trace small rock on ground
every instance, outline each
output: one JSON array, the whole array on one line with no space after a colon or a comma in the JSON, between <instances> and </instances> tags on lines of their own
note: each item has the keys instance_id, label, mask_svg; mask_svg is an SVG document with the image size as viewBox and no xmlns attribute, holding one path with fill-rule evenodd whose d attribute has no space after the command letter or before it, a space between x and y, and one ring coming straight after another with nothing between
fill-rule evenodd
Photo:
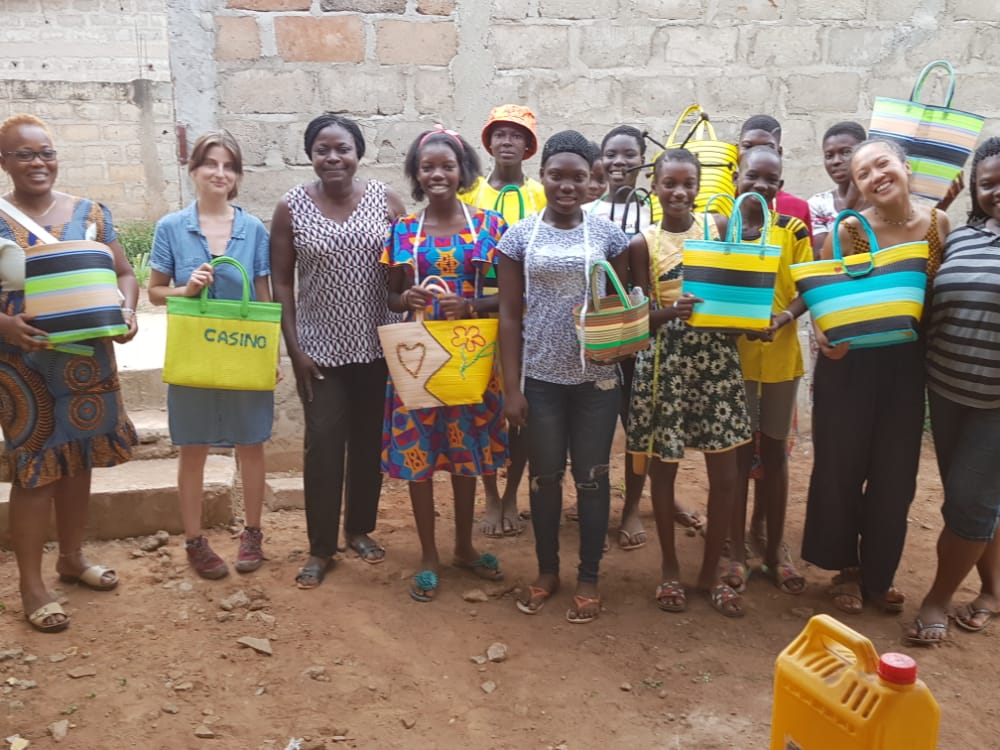
<instances>
[{"instance_id":1,"label":"small rock on ground","mask_svg":"<svg viewBox=\"0 0 1000 750\"><path fill-rule=\"evenodd\" d=\"M503 642L495 642L490 645L486 652L487 660L498 663L506 660L508 655L508 648Z\"/></svg>"},{"instance_id":2,"label":"small rock on ground","mask_svg":"<svg viewBox=\"0 0 1000 750\"><path fill-rule=\"evenodd\" d=\"M65 739L68 734L69 728L69 721L64 719L53 723L48 726L48 731L55 742L60 742Z\"/></svg>"},{"instance_id":3,"label":"small rock on ground","mask_svg":"<svg viewBox=\"0 0 1000 750\"><path fill-rule=\"evenodd\" d=\"M269 639L254 638L254 637L245 636L237 639L237 643L250 648L259 653L271 656L273 653Z\"/></svg>"},{"instance_id":4,"label":"small rock on ground","mask_svg":"<svg viewBox=\"0 0 1000 750\"><path fill-rule=\"evenodd\" d=\"M480 685L482 691L487 694L490 694L496 690L497 686L495 682L491 681L486 681Z\"/></svg>"},{"instance_id":5,"label":"small rock on ground","mask_svg":"<svg viewBox=\"0 0 1000 750\"><path fill-rule=\"evenodd\" d=\"M194 729L194 735L199 738L207 739L214 738L216 735L210 728L203 724L201 724Z\"/></svg>"},{"instance_id":6,"label":"small rock on ground","mask_svg":"<svg viewBox=\"0 0 1000 750\"><path fill-rule=\"evenodd\" d=\"M461 597L467 602L476 603L484 603L490 600L485 591L481 589L475 589L464 592Z\"/></svg>"}]
</instances>

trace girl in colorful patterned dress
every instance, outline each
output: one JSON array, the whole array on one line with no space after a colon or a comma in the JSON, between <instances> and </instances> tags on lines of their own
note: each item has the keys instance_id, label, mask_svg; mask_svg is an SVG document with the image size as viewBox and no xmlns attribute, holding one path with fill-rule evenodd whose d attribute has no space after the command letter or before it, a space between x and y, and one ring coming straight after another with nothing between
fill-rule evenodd
<instances>
[{"instance_id":1,"label":"girl in colorful patterned dress","mask_svg":"<svg viewBox=\"0 0 1000 750\"><path fill-rule=\"evenodd\" d=\"M627 448L630 460L649 464L654 513L662 552L661 582L655 593L658 606L665 611L684 612L687 604L674 542L675 484L678 463L688 447L701 451L705 457L709 483L708 518L702 564L697 583L715 609L729 618L744 615L740 594L720 579L718 568L738 488L738 447L750 442L751 434L736 340L728 334L691 328L685 323L699 299L681 292L683 275L682 254L684 240L703 238L703 219L692 214L699 188L700 164L694 155L683 149L669 149L658 158L654 170L654 187L663 210L663 220L630 240L629 259L634 285L650 292L657 309L650 311L650 330L656 337L650 349L638 353L627 432ZM725 221L720 216L708 224L709 237L717 239Z\"/></svg>"},{"instance_id":2,"label":"girl in colorful patterned dress","mask_svg":"<svg viewBox=\"0 0 1000 750\"><path fill-rule=\"evenodd\" d=\"M390 266L389 305L392 310L411 314L421 310L448 319L469 319L498 310L498 296L481 296L481 277L493 259L495 246L507 225L496 212L472 207L458 200L457 191L469 188L479 173L479 161L469 144L456 133L439 128L422 133L409 148L403 165L416 201L427 199L427 208L398 220L387 240L382 260ZM412 506L422 550L421 572L416 575L409 593L416 601L431 602L438 585L439 558L435 542L435 517L432 478L436 470L451 473L455 516L454 564L490 581L503 579L497 559L490 553L479 554L472 543L476 477L497 472L507 460L506 430L502 416L499 383L494 376L479 404L407 410L389 378L383 434L382 471L391 477L408 481ZM449 293L436 295L414 281L437 275L449 286Z\"/></svg>"}]
</instances>

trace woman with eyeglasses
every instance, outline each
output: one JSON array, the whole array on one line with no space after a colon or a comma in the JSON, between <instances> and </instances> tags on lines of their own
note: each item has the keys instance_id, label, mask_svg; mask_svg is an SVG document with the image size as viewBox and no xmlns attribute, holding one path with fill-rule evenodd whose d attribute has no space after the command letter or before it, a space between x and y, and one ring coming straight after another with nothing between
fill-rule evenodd
<instances>
[{"instance_id":1,"label":"woman with eyeglasses","mask_svg":"<svg viewBox=\"0 0 1000 750\"><path fill-rule=\"evenodd\" d=\"M36 225L61 241L93 239L111 248L128 332L114 340L123 343L132 339L137 331L134 310L138 295L138 283L118 241L109 209L96 202L53 190L59 164L51 135L42 119L19 113L0 123L0 165L13 183L0 216L0 421L6 448L0 460L0 479L11 481L10 532L20 576L20 591L25 616L31 625L44 633L65 630L70 617L47 590L41 570L43 547L48 537L48 523L54 503L59 553L55 568L61 581L77 583L98 591L109 591L119 584L114 570L88 562L82 550L93 468L113 466L128 461L138 438L122 404L113 347L107 337L86 342L94 351L91 357L54 349L24 309L25 249L40 243Z\"/></svg>"}]
</instances>

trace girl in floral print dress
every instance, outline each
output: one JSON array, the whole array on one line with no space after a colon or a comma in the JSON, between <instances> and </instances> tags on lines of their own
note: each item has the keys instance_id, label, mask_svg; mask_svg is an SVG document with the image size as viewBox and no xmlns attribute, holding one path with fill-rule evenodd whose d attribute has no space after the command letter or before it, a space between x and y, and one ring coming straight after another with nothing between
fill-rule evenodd
<instances>
[{"instance_id":1,"label":"girl in floral print dress","mask_svg":"<svg viewBox=\"0 0 1000 750\"><path fill-rule=\"evenodd\" d=\"M481 277L493 261L495 246L507 226L499 213L466 205L457 198L458 191L468 189L479 174L479 162L473 150L458 134L438 128L421 134L411 145L403 165L416 201L428 200L425 209L398 220L388 238L382 261L390 266L389 305L392 310L411 314L419 310L448 319L471 319L498 309L498 296L481 296ZM471 544L476 476L495 474L507 461L507 441L498 382L494 376L479 404L407 410L389 378L383 436L382 470L390 477L407 480L422 553L421 572L415 576L409 595L419 602L431 601L438 584L439 560L434 533L435 521L432 478L435 470L451 473L455 513L454 564L489 580L503 579L497 559L489 553L480 554ZM450 293L436 295L414 281L434 275L446 281ZM481 335L470 322L466 347L477 348Z\"/></svg>"}]
</instances>

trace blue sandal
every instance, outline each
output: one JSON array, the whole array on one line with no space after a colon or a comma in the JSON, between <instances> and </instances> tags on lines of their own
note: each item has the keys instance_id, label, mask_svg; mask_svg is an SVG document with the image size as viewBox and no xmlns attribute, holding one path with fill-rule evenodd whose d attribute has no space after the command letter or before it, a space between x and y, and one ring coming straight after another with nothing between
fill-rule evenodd
<instances>
[{"instance_id":1,"label":"blue sandal","mask_svg":"<svg viewBox=\"0 0 1000 750\"><path fill-rule=\"evenodd\" d=\"M481 554L478 559L470 562L455 560L452 564L458 568L471 571L480 578L493 581L503 581L504 575L499 566L499 562L496 556L491 553L487 552Z\"/></svg>"},{"instance_id":2,"label":"blue sandal","mask_svg":"<svg viewBox=\"0 0 1000 750\"><path fill-rule=\"evenodd\" d=\"M432 593L437 589L439 581L437 575L433 571L425 570L414 576L413 583L408 591L413 600L424 603L432 601L434 597Z\"/></svg>"}]
</instances>

